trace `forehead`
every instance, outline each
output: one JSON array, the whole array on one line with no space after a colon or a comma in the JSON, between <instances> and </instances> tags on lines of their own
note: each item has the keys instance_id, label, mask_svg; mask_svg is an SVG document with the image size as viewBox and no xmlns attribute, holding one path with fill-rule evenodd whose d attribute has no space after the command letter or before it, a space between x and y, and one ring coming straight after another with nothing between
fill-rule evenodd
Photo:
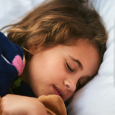
<instances>
[{"instance_id":1,"label":"forehead","mask_svg":"<svg viewBox=\"0 0 115 115\"><path fill-rule=\"evenodd\" d=\"M75 41L74 45L68 47L68 49L70 49L81 54L81 53L85 52L84 53L90 52L88 51L94 52L98 54L97 50L94 45L87 40L85 39L79 39Z\"/></svg>"}]
</instances>

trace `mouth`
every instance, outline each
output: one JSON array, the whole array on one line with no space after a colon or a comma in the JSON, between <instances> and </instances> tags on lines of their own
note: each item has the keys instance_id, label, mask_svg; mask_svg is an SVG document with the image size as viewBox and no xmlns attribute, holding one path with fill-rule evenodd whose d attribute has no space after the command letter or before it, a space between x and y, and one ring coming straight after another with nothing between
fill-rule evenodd
<instances>
[{"instance_id":1,"label":"mouth","mask_svg":"<svg viewBox=\"0 0 115 115\"><path fill-rule=\"evenodd\" d=\"M65 94L66 93L62 92L64 91L59 88L53 85L53 90L55 95L59 95L60 97L64 98Z\"/></svg>"}]
</instances>

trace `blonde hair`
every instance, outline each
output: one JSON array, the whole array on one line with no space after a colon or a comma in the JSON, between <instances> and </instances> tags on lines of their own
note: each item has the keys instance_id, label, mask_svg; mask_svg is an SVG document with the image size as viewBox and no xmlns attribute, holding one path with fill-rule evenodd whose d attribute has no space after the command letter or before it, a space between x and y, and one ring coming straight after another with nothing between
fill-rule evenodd
<instances>
[{"instance_id":1,"label":"blonde hair","mask_svg":"<svg viewBox=\"0 0 115 115\"><path fill-rule=\"evenodd\" d=\"M100 59L102 60L103 55L106 49L106 47L107 35L104 27L101 21L101 19L97 12L94 9L90 8L86 5L84 5L84 2L88 3L86 2L88 1L80 0L54 0L47 2L38 7L31 12L23 19L19 22L15 24L13 24L11 28L7 30L8 34L8 38L13 42L19 45L24 48L24 49L29 50L30 47L33 47L33 51L38 49L42 47L44 49L48 49L60 44L67 45L74 45L76 40L81 39L87 40L93 44L98 51L100 55Z\"/></svg>"}]
</instances>

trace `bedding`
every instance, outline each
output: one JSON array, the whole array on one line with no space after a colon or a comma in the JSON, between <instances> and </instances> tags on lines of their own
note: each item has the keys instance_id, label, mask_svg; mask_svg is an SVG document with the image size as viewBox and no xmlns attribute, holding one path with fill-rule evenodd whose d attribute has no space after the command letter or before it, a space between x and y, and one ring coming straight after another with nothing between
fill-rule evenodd
<instances>
[{"instance_id":1,"label":"bedding","mask_svg":"<svg viewBox=\"0 0 115 115\"><path fill-rule=\"evenodd\" d=\"M33 9L35 7L42 3L44 0L0 0L0 28L12 23L16 22L18 18L18 21L21 17L22 16Z\"/></svg>"},{"instance_id":2,"label":"bedding","mask_svg":"<svg viewBox=\"0 0 115 115\"><path fill-rule=\"evenodd\" d=\"M68 106L67 108L68 112L68 115L115 115L115 80L114 69L115 61L114 63L115 36L115 0L91 0L92 3L95 8L99 13L102 18L104 24L108 32L107 50L106 51L103 58L103 61L99 69L98 73L92 81L91 81L85 86L77 92L76 92L72 101ZM43 2L44 0L0 0L0 12L1 10L0 17L0 28L8 24L12 23L21 16L23 15L34 8L36 6Z\"/></svg>"},{"instance_id":3,"label":"bedding","mask_svg":"<svg viewBox=\"0 0 115 115\"><path fill-rule=\"evenodd\" d=\"M72 101L67 108L68 112L68 115L115 115L115 76L114 72L115 60L115 52L115 29L115 0L92 0L93 5L95 8L99 13L102 18L103 21L108 32L107 50L106 51L103 58L103 61L99 69L98 73L93 80L88 83L87 85L77 92L76 93Z\"/></svg>"}]
</instances>

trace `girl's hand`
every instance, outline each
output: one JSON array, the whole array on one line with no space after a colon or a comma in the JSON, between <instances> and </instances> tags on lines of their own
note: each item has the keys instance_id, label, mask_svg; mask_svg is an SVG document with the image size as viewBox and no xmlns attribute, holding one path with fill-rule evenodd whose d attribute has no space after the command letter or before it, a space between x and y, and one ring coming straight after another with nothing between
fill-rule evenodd
<instances>
[{"instance_id":1,"label":"girl's hand","mask_svg":"<svg viewBox=\"0 0 115 115\"><path fill-rule=\"evenodd\" d=\"M37 98L22 96L9 94L5 96L1 99L1 107L2 115L47 115L47 113L44 105L39 101L38 100Z\"/></svg>"}]
</instances>

